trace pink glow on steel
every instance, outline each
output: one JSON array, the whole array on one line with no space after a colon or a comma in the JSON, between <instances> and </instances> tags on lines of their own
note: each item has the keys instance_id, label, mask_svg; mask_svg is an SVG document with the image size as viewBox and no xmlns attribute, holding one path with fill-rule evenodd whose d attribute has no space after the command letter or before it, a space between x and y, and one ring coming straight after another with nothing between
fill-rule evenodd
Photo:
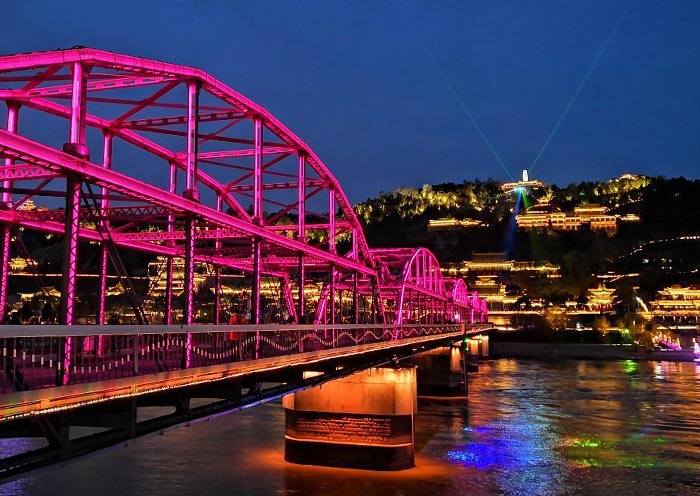
<instances>
[{"instance_id":1,"label":"pink glow on steel","mask_svg":"<svg viewBox=\"0 0 700 496\"><path fill-rule=\"evenodd\" d=\"M215 301L214 310L215 314L214 319L215 324L222 324L221 307L221 267L217 264L214 269L215 273L214 290L214 295ZM223 200L220 194L216 197L216 208L220 213L223 209ZM222 243L221 239L216 239L215 244L215 249L217 253L221 251L222 247Z\"/></svg>"},{"instance_id":2,"label":"pink glow on steel","mask_svg":"<svg viewBox=\"0 0 700 496\"><path fill-rule=\"evenodd\" d=\"M11 228L8 224L3 224L0 230L1 239L0 240L1 245L0 274L0 323L4 322L6 317L7 296L9 272L9 268L11 241ZM7 119L7 131L11 133L17 133L18 129L19 105L15 102L11 101L7 103L8 112ZM12 194L9 190L12 186L12 181L4 178L3 183L4 190L2 194L3 209L11 205L13 199ZM12 167L14 163L13 158L7 158L5 161L5 167Z\"/></svg>"},{"instance_id":3,"label":"pink glow on steel","mask_svg":"<svg viewBox=\"0 0 700 496\"><path fill-rule=\"evenodd\" d=\"M185 294L185 307L183 310L183 324L188 325L193 325L195 313L194 302L194 295L195 289L194 285L195 263L194 251L195 249L195 243L194 234L195 224L193 216L189 215L186 218L186 226L187 234L185 250L185 267L184 282L185 286L184 290ZM185 368L190 368L192 365L192 336L189 332L186 334L185 355Z\"/></svg>"},{"instance_id":4,"label":"pink glow on steel","mask_svg":"<svg viewBox=\"0 0 700 496\"><path fill-rule=\"evenodd\" d=\"M0 263L3 263L0 267L0 322L5 323L7 302L7 294L9 274L10 249L11 247L11 227L5 223L0 230L1 239L0 240L1 245L0 248L2 250Z\"/></svg>"},{"instance_id":5,"label":"pink glow on steel","mask_svg":"<svg viewBox=\"0 0 700 496\"><path fill-rule=\"evenodd\" d=\"M332 187L329 191L329 226L328 231L329 251L335 254L336 250L336 244L335 203L335 196Z\"/></svg>"},{"instance_id":6,"label":"pink glow on steel","mask_svg":"<svg viewBox=\"0 0 700 496\"><path fill-rule=\"evenodd\" d=\"M328 297L329 303L328 311L329 315L327 322L331 324L335 324L336 310L336 273L335 268L331 267L329 278L329 293ZM331 212L331 218L333 215Z\"/></svg>"},{"instance_id":7,"label":"pink glow on steel","mask_svg":"<svg viewBox=\"0 0 700 496\"><path fill-rule=\"evenodd\" d=\"M404 316L415 307L425 307L421 302L422 295L428 296L431 300L428 306L428 316L433 309L433 300L442 302L446 300L443 278L439 268L439 264L432 253L424 248L411 249L407 248L373 250L374 256L385 264L389 273L393 270L398 276L393 284L395 294L394 298L395 304L394 323L400 325L404 323Z\"/></svg>"},{"instance_id":8,"label":"pink glow on steel","mask_svg":"<svg viewBox=\"0 0 700 496\"><path fill-rule=\"evenodd\" d=\"M60 376L60 380L59 385L66 385L70 384L71 374L72 357L73 347L73 337L69 336L64 338L64 343L62 367L59 370Z\"/></svg>"},{"instance_id":9,"label":"pink glow on steel","mask_svg":"<svg viewBox=\"0 0 700 496\"><path fill-rule=\"evenodd\" d=\"M76 286L77 282L77 266L78 246L79 212L80 203L81 183L73 177L68 177L66 181L66 216L64 233L61 290L61 302L60 323L69 326L74 324ZM72 358L72 337L66 337L64 341L61 384L65 385L70 383Z\"/></svg>"},{"instance_id":10,"label":"pink glow on steel","mask_svg":"<svg viewBox=\"0 0 700 496\"><path fill-rule=\"evenodd\" d=\"M106 301L107 279L109 257L108 256L108 248L105 242L103 241L100 248L100 254L101 258L98 297L98 306L97 325L105 325L106 321ZM109 189L105 187L101 187L101 196L100 209L102 217L102 229L107 232L110 228L108 220L104 219L110 206ZM112 152L112 133L105 133L103 139L103 167L107 169L111 169ZM102 355L102 339L98 338L98 353Z\"/></svg>"},{"instance_id":11,"label":"pink glow on steel","mask_svg":"<svg viewBox=\"0 0 700 496\"><path fill-rule=\"evenodd\" d=\"M408 317L431 323L445 319L444 312L467 311L462 301L448 301L438 262L430 252L420 249L369 250L359 222L338 181L315 153L269 112L199 69L85 48L0 57L0 72L22 71L23 85L0 90L0 101L66 120L69 130L68 155L26 136L0 130L0 155L5 159L0 175L4 185L32 181L28 188L15 187L14 192L40 200L62 192L47 189L52 179L68 177L100 187L100 209L105 221L99 230L86 223L80 227L81 208L76 204L67 209L38 212L0 211L0 222L57 234L65 233L67 250L77 248L78 241L102 242L104 230L118 247L168 256L166 280L166 323L172 320L173 257L184 257L187 279L183 312L186 323L194 319L194 262L215 265L216 320L219 315L220 270L243 271L253 276L252 321L260 321L260 278L264 276L297 283L296 293L282 284L285 302L295 320L302 322L308 297L304 286L326 281L327 295L317 303L328 307L324 318L331 322L340 314L358 320L360 301L365 301L367 318L401 322ZM123 173L128 163L112 153L112 140L137 148L149 158L147 179L141 178L143 168ZM105 133L102 166L87 161L86 127ZM307 223L309 199L328 197L314 218L327 216L328 222ZM327 244L313 246L305 240L310 229L328 232ZM105 320L106 267L101 269L99 323ZM338 254L335 243L341 235L353 240L350 252ZM177 193L177 171L185 178L184 195ZM166 190L153 180L159 171L168 185ZM244 256L229 247L252 247ZM186 141L185 150L172 144L178 139ZM74 285L64 296L72 301ZM176 98L184 86L186 99ZM484 309L478 308L478 318L484 318ZM245 210L250 203L253 207L252 215ZM214 240L214 252L206 240Z\"/></svg>"},{"instance_id":12,"label":"pink glow on steel","mask_svg":"<svg viewBox=\"0 0 700 496\"><path fill-rule=\"evenodd\" d=\"M252 240L252 252L251 254L253 266L252 278L251 305L251 318L253 324L261 324L261 310L260 306L261 302L260 294L261 274L261 239L255 236Z\"/></svg>"},{"instance_id":13,"label":"pink glow on steel","mask_svg":"<svg viewBox=\"0 0 700 496\"><path fill-rule=\"evenodd\" d=\"M195 238L194 234L195 226L195 222L192 215L186 216L186 232L184 274L185 307L183 311L184 324L191 325L194 321L194 295L195 289L194 285L195 263L194 250L195 252Z\"/></svg>"},{"instance_id":14,"label":"pink glow on steel","mask_svg":"<svg viewBox=\"0 0 700 496\"><path fill-rule=\"evenodd\" d=\"M253 119L254 127L254 166L254 186L253 209L253 220L259 225L264 224L263 213L263 184L262 149L263 127L261 117L256 117Z\"/></svg>"},{"instance_id":15,"label":"pink glow on steel","mask_svg":"<svg viewBox=\"0 0 700 496\"><path fill-rule=\"evenodd\" d=\"M280 283L286 310L289 316L292 320L294 324L299 324L299 319L297 314L297 310L295 306L293 296L288 279L282 278Z\"/></svg>"},{"instance_id":16,"label":"pink glow on steel","mask_svg":"<svg viewBox=\"0 0 700 496\"><path fill-rule=\"evenodd\" d=\"M15 102L9 100L7 103L7 132L15 134L18 132L19 105ZM4 178L3 183L5 190L2 195L2 202L6 205L12 201L12 195L10 191L6 191L12 186L12 182ZM14 164L14 160L10 158L5 159L5 166L10 167Z\"/></svg>"},{"instance_id":17,"label":"pink glow on steel","mask_svg":"<svg viewBox=\"0 0 700 496\"><path fill-rule=\"evenodd\" d=\"M165 297L166 301L165 303L166 307L165 312L165 325L172 325L173 301L173 268L174 262L172 256L168 256L166 263L166 290Z\"/></svg>"},{"instance_id":18,"label":"pink glow on steel","mask_svg":"<svg viewBox=\"0 0 700 496\"><path fill-rule=\"evenodd\" d=\"M63 246L63 256L61 290L61 308L60 323L64 325L70 325L74 324L75 298L77 278L78 234L80 220L79 211L81 196L81 182L70 175L67 179L65 209L66 213Z\"/></svg>"},{"instance_id":19,"label":"pink glow on steel","mask_svg":"<svg viewBox=\"0 0 700 496\"><path fill-rule=\"evenodd\" d=\"M305 313L305 285L306 281L305 270L304 257L301 252L298 257L297 275L298 295L298 319L300 323L304 323Z\"/></svg>"},{"instance_id":20,"label":"pink glow on steel","mask_svg":"<svg viewBox=\"0 0 700 496\"><path fill-rule=\"evenodd\" d=\"M71 93L72 94L71 101L70 134L69 142L75 144L85 144L85 117L87 105L86 95L87 91L87 81L83 64L75 61L72 65L73 79Z\"/></svg>"},{"instance_id":21,"label":"pink glow on steel","mask_svg":"<svg viewBox=\"0 0 700 496\"><path fill-rule=\"evenodd\" d=\"M197 145L198 139L198 113L200 85L198 81L189 81L187 84L188 97L187 114L187 131L186 174L186 192L196 192L197 160L198 160L197 153L198 149Z\"/></svg>"},{"instance_id":22,"label":"pink glow on steel","mask_svg":"<svg viewBox=\"0 0 700 496\"><path fill-rule=\"evenodd\" d=\"M300 153L298 156L298 183L297 200L298 222L298 235L297 239L302 242L306 243L306 210L305 206L306 202L306 162L304 154Z\"/></svg>"}]
</instances>

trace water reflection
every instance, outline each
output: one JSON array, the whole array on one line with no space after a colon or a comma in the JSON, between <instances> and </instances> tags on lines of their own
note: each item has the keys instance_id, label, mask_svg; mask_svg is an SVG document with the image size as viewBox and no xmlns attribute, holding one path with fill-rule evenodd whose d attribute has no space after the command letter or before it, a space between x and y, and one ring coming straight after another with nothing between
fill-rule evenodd
<instances>
[{"instance_id":1,"label":"water reflection","mask_svg":"<svg viewBox=\"0 0 700 496\"><path fill-rule=\"evenodd\" d=\"M642 362L548 362L501 360L482 363L478 372L470 377L470 400L420 400L416 425L416 469L395 473L386 473L292 465L283 461L284 415L278 403L263 405L246 411L167 431L163 436L151 436L60 466L52 467L0 487L0 495L97 494L101 496L210 494L371 496L386 495L589 494L700 494L700 367L690 363Z\"/></svg>"}]
</instances>

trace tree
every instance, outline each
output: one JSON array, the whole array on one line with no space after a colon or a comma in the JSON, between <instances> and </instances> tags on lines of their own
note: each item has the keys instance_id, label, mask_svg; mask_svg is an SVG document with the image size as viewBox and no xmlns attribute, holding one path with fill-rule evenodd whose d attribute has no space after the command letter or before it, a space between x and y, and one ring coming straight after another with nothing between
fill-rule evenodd
<instances>
[{"instance_id":1,"label":"tree","mask_svg":"<svg viewBox=\"0 0 700 496\"><path fill-rule=\"evenodd\" d=\"M607 334L609 330L611 325L609 321L606 317L601 315L594 320L592 326L593 329L602 333L603 334Z\"/></svg>"},{"instance_id":2,"label":"tree","mask_svg":"<svg viewBox=\"0 0 700 496\"><path fill-rule=\"evenodd\" d=\"M619 315L630 313L637 306L636 293L631 281L629 280L623 280L617 287L613 293L612 297L613 301L613 306L617 311Z\"/></svg>"},{"instance_id":3,"label":"tree","mask_svg":"<svg viewBox=\"0 0 700 496\"><path fill-rule=\"evenodd\" d=\"M562 330L566 328L567 321L566 312L560 307L555 305L546 309L544 317L549 327L555 330Z\"/></svg>"},{"instance_id":4,"label":"tree","mask_svg":"<svg viewBox=\"0 0 700 496\"><path fill-rule=\"evenodd\" d=\"M653 344L653 333L654 325L649 325L640 314L633 312L625 312L618 321L617 324L623 336L626 336L635 343L649 347Z\"/></svg>"}]
</instances>

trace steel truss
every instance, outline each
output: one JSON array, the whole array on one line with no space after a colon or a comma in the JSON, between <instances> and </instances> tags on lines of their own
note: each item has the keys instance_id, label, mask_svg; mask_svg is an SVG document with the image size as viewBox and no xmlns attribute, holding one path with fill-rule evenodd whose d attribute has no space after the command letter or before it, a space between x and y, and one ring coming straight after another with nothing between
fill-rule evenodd
<instances>
[{"instance_id":1,"label":"steel truss","mask_svg":"<svg viewBox=\"0 0 700 496\"><path fill-rule=\"evenodd\" d=\"M248 309L254 325L263 319L261 293L267 279L278 281L280 300L290 323L411 323L480 322L486 319L485 303L476 294L468 294L463 281L443 281L438 260L426 249L370 250L360 224L338 181L312 149L268 111L199 69L88 48L0 56L0 100L4 101L5 130L0 129L0 175L2 200L0 214L0 322L6 319L13 229L24 228L63 236L60 324L77 324L76 304L80 246L95 242L102 248L95 324L106 324L106 280L114 270L110 247L165 256L166 306L162 323L171 324L175 309L173 282L174 259L184 260L183 301L179 309L184 325L197 320L197 272L199 266L209 266L216 301L215 324L222 323L222 276L244 273L250 284ZM65 141L44 133L45 123L53 130L57 122L65 131ZM68 358L73 351L68 337L61 347ZM30 202L47 209L28 210Z\"/></svg>"}]
</instances>

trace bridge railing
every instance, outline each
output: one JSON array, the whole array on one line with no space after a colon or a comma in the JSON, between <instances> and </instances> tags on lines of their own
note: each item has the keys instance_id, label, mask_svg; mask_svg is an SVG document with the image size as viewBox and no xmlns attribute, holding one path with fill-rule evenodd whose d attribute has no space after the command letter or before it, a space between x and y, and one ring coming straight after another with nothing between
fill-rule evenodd
<instances>
[{"instance_id":1,"label":"bridge railing","mask_svg":"<svg viewBox=\"0 0 700 496\"><path fill-rule=\"evenodd\" d=\"M165 326L114 325L102 326L81 325L73 326L33 325L0 326L0 394L12 392L99 381L230 363L403 339L477 329L484 325L426 324L397 326L387 325L345 325L299 325L295 326L275 325L219 325Z\"/></svg>"}]
</instances>

